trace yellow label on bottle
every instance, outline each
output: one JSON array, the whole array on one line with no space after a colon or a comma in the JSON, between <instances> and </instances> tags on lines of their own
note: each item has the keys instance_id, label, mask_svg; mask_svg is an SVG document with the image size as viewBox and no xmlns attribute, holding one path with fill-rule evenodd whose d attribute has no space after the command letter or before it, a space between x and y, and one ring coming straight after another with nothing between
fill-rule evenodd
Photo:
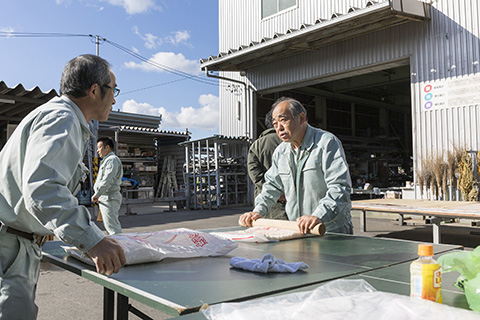
<instances>
[{"instance_id":1,"label":"yellow label on bottle","mask_svg":"<svg viewBox=\"0 0 480 320\"><path fill-rule=\"evenodd\" d=\"M440 303L443 301L441 293L441 267L438 263L432 264L426 264L416 261L411 264L410 270L411 274L411 296L433 301Z\"/></svg>"}]
</instances>

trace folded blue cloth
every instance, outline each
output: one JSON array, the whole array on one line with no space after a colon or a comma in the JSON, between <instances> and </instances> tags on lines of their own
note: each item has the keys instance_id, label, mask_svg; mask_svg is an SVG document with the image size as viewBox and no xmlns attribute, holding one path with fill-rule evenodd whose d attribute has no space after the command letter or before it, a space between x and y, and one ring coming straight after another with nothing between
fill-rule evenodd
<instances>
[{"instance_id":1,"label":"folded blue cloth","mask_svg":"<svg viewBox=\"0 0 480 320\"><path fill-rule=\"evenodd\" d=\"M230 265L235 268L238 268L250 271L263 273L272 272L284 272L293 273L302 269L306 269L310 266L302 262L288 263L280 259L274 258L272 254L265 254L261 260L257 259L248 259L240 257L233 257L230 261Z\"/></svg>"}]
</instances>

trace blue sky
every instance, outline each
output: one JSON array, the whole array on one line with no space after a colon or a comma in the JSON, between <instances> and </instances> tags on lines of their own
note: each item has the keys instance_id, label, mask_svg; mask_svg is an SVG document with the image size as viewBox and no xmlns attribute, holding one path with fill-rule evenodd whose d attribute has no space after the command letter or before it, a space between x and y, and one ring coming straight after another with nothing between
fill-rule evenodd
<instances>
[{"instance_id":1,"label":"blue sky","mask_svg":"<svg viewBox=\"0 0 480 320\"><path fill-rule=\"evenodd\" d=\"M214 0L2 0L0 15L0 81L5 81L9 88L21 83L27 90L37 86L43 91L58 90L61 73L66 62L79 54L96 54L94 36L98 35L108 40L99 45L100 55L112 64L121 93L117 98L113 110L155 115L162 114L163 119L161 129L183 131L188 128L194 139L210 136L218 132L218 82L208 77L200 70L199 59L218 54L218 1ZM124 51L129 51L153 62L157 65L167 66L176 72L172 73L141 60ZM50 34L66 34L61 37ZM23 36L32 32L34 36ZM188 75L194 76L188 80Z\"/></svg>"}]
</instances>

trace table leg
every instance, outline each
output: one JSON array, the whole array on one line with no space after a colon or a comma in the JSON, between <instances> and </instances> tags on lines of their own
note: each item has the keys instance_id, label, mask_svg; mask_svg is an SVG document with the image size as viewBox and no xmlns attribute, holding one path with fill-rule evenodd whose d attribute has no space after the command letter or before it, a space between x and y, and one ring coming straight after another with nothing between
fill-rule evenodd
<instances>
[{"instance_id":1,"label":"table leg","mask_svg":"<svg viewBox=\"0 0 480 320\"><path fill-rule=\"evenodd\" d=\"M360 226L362 231L365 232L366 232L366 211L364 210L361 211L360 220Z\"/></svg>"},{"instance_id":2,"label":"table leg","mask_svg":"<svg viewBox=\"0 0 480 320\"><path fill-rule=\"evenodd\" d=\"M129 298L121 294L117 293L117 320L128 320L129 304Z\"/></svg>"},{"instance_id":3,"label":"table leg","mask_svg":"<svg viewBox=\"0 0 480 320\"><path fill-rule=\"evenodd\" d=\"M440 226L442 219L436 217L431 219L432 226L433 230L433 243L437 244L441 243L441 237Z\"/></svg>"},{"instance_id":4,"label":"table leg","mask_svg":"<svg viewBox=\"0 0 480 320\"><path fill-rule=\"evenodd\" d=\"M104 302L103 319L106 320L113 320L114 318L114 292L108 288L104 287Z\"/></svg>"}]
</instances>

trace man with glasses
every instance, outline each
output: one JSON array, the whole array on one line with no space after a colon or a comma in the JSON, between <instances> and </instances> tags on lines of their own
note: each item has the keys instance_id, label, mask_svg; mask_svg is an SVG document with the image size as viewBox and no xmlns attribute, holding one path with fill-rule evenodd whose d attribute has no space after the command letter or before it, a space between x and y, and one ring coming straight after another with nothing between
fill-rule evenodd
<instances>
[{"instance_id":1,"label":"man with glasses","mask_svg":"<svg viewBox=\"0 0 480 320\"><path fill-rule=\"evenodd\" d=\"M121 225L118 218L119 214L119 210L122 202L121 185L123 174L122 164L121 160L117 157L113 151L114 147L114 142L109 137L104 137L97 140L97 153L102 159L100 163L99 171L94 186L94 194L91 199L93 203L97 203L99 206L105 228L109 235L118 234L122 233Z\"/></svg>"},{"instance_id":2,"label":"man with glasses","mask_svg":"<svg viewBox=\"0 0 480 320\"><path fill-rule=\"evenodd\" d=\"M113 91L114 97L117 97L119 95L120 91L121 90L116 87L111 87L108 85L104 85L103 87L110 89Z\"/></svg>"},{"instance_id":3,"label":"man with glasses","mask_svg":"<svg viewBox=\"0 0 480 320\"><path fill-rule=\"evenodd\" d=\"M60 85L61 97L56 97L33 111L22 120L0 153L0 175L2 179L0 186L0 319L36 319L38 310L35 304L35 291L39 273L41 254L41 247L47 235L53 234L64 242L75 246L89 255L96 264L97 272L109 275L118 271L126 263L124 252L119 243L105 235L91 220L89 211L84 207L79 205L75 195L79 190L81 177L84 173L83 161L86 145L92 135L87 124L92 120L106 121L114 103L114 90L108 88L116 88L116 78L108 62L98 56L82 55L70 60L64 68Z\"/></svg>"}]
</instances>

